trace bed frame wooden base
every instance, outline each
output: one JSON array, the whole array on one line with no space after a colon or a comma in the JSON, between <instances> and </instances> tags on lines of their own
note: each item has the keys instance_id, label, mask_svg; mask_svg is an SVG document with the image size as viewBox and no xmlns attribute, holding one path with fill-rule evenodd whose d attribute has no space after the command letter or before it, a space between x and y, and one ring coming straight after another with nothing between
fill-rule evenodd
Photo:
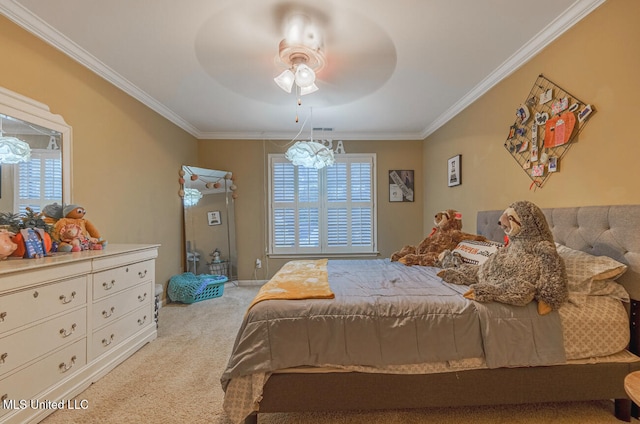
<instances>
[{"instance_id":1,"label":"bed frame wooden base","mask_svg":"<svg viewBox=\"0 0 640 424\"><path fill-rule=\"evenodd\" d=\"M628 399L623 386L624 377L631 372L640 369L640 363L604 363L585 365L568 365L540 367L488 369L420 375L375 374L361 373L295 374L273 374L265 385L263 399L260 403L260 413L284 412L392 409L534 403L615 399L615 416L620 420L629 422L632 414L632 402ZM257 413L245 419L245 424L257 424ZM637 408L633 408L634 417L638 417Z\"/></svg>"}]
</instances>

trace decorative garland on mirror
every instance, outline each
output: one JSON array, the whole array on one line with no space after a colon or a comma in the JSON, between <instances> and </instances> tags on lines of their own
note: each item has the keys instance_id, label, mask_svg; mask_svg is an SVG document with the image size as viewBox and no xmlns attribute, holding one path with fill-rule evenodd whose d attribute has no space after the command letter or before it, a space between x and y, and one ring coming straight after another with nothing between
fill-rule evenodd
<instances>
[{"instance_id":1,"label":"decorative garland on mirror","mask_svg":"<svg viewBox=\"0 0 640 424\"><path fill-rule=\"evenodd\" d=\"M540 74L525 101L517 107L515 123L509 128L509 133L504 145L507 150L532 181L530 188L542 187L549 176L554 173L560 171L560 164L562 159L572 145L578 140L578 136L595 110L593 106L582 101Z\"/></svg>"}]
</instances>

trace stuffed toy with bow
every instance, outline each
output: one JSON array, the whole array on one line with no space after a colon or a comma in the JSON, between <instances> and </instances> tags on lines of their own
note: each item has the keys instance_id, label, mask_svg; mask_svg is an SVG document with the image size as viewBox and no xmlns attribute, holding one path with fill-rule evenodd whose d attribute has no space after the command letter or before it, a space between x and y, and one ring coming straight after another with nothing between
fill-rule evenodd
<instances>
[{"instance_id":1,"label":"stuffed toy with bow","mask_svg":"<svg viewBox=\"0 0 640 424\"><path fill-rule=\"evenodd\" d=\"M466 240L487 241L485 237L477 235L466 233L462 231L462 214L454 209L449 209L438 213L434 216L434 223L436 226L428 236L417 246L406 245L399 251L392 254L391 261L397 261L409 266L413 265L430 266L435 266L438 262L439 254L448 249L452 250L457 246L459 242Z\"/></svg>"}]
</instances>

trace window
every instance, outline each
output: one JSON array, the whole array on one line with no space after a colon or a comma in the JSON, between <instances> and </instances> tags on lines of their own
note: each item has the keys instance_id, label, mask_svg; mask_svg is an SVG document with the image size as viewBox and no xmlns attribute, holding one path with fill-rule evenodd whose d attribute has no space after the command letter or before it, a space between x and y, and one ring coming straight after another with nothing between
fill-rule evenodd
<instances>
[{"instance_id":1,"label":"window","mask_svg":"<svg viewBox=\"0 0 640 424\"><path fill-rule=\"evenodd\" d=\"M269 154L270 174L269 250L271 254L365 254L374 253L376 249L375 154L346 154L336 155L335 165L320 170L294 166L281 154Z\"/></svg>"},{"instance_id":2,"label":"window","mask_svg":"<svg viewBox=\"0 0 640 424\"><path fill-rule=\"evenodd\" d=\"M36 212L42 211L43 207L51 203L62 201L62 169L61 152L58 150L36 149L31 149L31 160L17 164L18 189L15 193L14 212L23 215L26 211L26 207L30 207Z\"/></svg>"}]
</instances>

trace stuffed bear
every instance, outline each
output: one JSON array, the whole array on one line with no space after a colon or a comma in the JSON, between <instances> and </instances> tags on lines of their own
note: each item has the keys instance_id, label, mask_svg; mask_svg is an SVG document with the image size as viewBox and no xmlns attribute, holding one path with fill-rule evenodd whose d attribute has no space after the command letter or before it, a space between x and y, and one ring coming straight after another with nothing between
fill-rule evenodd
<instances>
[{"instance_id":1,"label":"stuffed bear","mask_svg":"<svg viewBox=\"0 0 640 424\"><path fill-rule=\"evenodd\" d=\"M54 225L53 234L53 238L63 246L62 251L74 250L73 247L79 244L80 250L102 250L106 245L106 241L102 240L99 232L95 226L88 220L84 218L86 211L84 208L77 205L68 205L63 208L63 217L57 220ZM77 225L80 229L80 235L72 237L73 227L67 227L70 225ZM75 240L79 242L69 243L69 240ZM70 250L67 246L71 246ZM67 238L67 240L62 239Z\"/></svg>"},{"instance_id":2,"label":"stuffed bear","mask_svg":"<svg viewBox=\"0 0 640 424\"><path fill-rule=\"evenodd\" d=\"M417 246L405 246L399 251L392 254L391 261L397 261L409 266L413 265L430 266L435 266L441 252L447 249L453 250L461 241L466 240L487 241L485 237L466 233L461 231L462 227L462 214L455 210L450 209L445 211L439 212L435 215L434 222L436 226L428 237L427 237Z\"/></svg>"},{"instance_id":3,"label":"stuffed bear","mask_svg":"<svg viewBox=\"0 0 640 424\"><path fill-rule=\"evenodd\" d=\"M455 268L442 269L438 274L445 282L468 285L469 289L463 296L481 302L495 301L508 304L523 306L536 299L538 303L538 311L542 316L558 308L568 300L567 275L563 260L557 253L553 237L543 212L534 204L528 201L517 201L508 207L501 216L499 222L509 239L508 245L500 249L480 265L463 264Z\"/></svg>"}]
</instances>

